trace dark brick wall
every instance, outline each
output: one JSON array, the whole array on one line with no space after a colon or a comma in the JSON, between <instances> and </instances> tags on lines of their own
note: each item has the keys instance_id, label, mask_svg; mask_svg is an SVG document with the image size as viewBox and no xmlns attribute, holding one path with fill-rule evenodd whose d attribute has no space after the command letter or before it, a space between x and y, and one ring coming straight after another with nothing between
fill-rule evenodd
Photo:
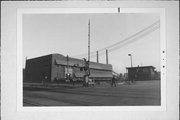
<instances>
[{"instance_id":1,"label":"dark brick wall","mask_svg":"<svg viewBox=\"0 0 180 120\"><path fill-rule=\"evenodd\" d=\"M51 78L51 67L52 55L46 55L48 56L37 57L39 58L30 59L26 61L26 66L25 81L28 82L32 82L39 83L43 81L44 79L45 81L45 76L47 76L46 82L50 82Z\"/></svg>"},{"instance_id":2,"label":"dark brick wall","mask_svg":"<svg viewBox=\"0 0 180 120\"><path fill-rule=\"evenodd\" d=\"M132 80L133 79L137 81L152 80L156 79L155 78L155 72L153 68L154 67L138 67L140 68L136 67L134 68L128 68L128 74L129 80Z\"/></svg>"},{"instance_id":3,"label":"dark brick wall","mask_svg":"<svg viewBox=\"0 0 180 120\"><path fill-rule=\"evenodd\" d=\"M51 54L53 55L49 55L35 58L31 59L28 59L26 62L25 82L41 83L44 79L45 81L45 76L47 76L47 78L46 82L55 82L56 80L60 81L58 80L64 81L66 77L65 74L65 68L67 65L66 61L67 62L66 57L59 54ZM112 66L110 65L100 64L95 63L98 65L96 67L99 67L98 66L106 68L107 66L107 69L92 69L91 67L91 73L90 77L93 78L97 78L97 80L111 80L112 76ZM71 63L70 67L74 73L74 74L79 75L76 77L81 78L84 76L84 71L80 71L80 67L71 66L78 63L78 62L80 63L84 62L81 60L75 59L77 60L71 59L69 59L70 64ZM64 61L65 64L58 64L57 65L56 60L58 60L62 62Z\"/></svg>"}]
</instances>

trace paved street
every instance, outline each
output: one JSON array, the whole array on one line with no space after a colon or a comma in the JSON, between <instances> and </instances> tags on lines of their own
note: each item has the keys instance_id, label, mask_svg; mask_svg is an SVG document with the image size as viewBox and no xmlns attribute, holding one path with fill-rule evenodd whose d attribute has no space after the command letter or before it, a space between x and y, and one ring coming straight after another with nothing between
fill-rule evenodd
<instances>
[{"instance_id":1,"label":"paved street","mask_svg":"<svg viewBox=\"0 0 180 120\"><path fill-rule=\"evenodd\" d=\"M130 85L119 85L116 87L106 86L84 87L70 87L48 88L35 88L25 87L23 91L23 105L26 106L131 106L156 105L160 105L160 81L139 81L134 84Z\"/></svg>"}]
</instances>

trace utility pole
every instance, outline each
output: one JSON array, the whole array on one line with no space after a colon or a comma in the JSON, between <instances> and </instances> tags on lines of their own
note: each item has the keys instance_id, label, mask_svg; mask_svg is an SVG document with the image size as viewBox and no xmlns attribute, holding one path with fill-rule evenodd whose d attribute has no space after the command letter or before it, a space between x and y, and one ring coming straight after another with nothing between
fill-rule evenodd
<instances>
[{"instance_id":1,"label":"utility pole","mask_svg":"<svg viewBox=\"0 0 180 120\"><path fill-rule=\"evenodd\" d=\"M88 59L87 61L85 57L84 60L84 69L85 73L84 78L84 85L87 86L88 86L88 84L90 73L90 66L89 68L90 64L90 20L89 18L88 27Z\"/></svg>"},{"instance_id":2,"label":"utility pole","mask_svg":"<svg viewBox=\"0 0 180 120\"><path fill-rule=\"evenodd\" d=\"M88 29L88 60L87 62L85 58L84 60L85 66L84 65L85 70L84 83L85 86L88 86L88 84L90 73L89 65L90 63L90 20L89 18Z\"/></svg>"},{"instance_id":3,"label":"utility pole","mask_svg":"<svg viewBox=\"0 0 180 120\"><path fill-rule=\"evenodd\" d=\"M69 56L67 54L67 79L69 82Z\"/></svg>"},{"instance_id":4,"label":"utility pole","mask_svg":"<svg viewBox=\"0 0 180 120\"><path fill-rule=\"evenodd\" d=\"M90 63L90 20L89 18L88 29L88 55L87 68L87 75L89 76L90 75L90 71L89 67Z\"/></svg>"},{"instance_id":5,"label":"utility pole","mask_svg":"<svg viewBox=\"0 0 180 120\"><path fill-rule=\"evenodd\" d=\"M90 20L89 18L88 29L88 63L90 60Z\"/></svg>"}]
</instances>

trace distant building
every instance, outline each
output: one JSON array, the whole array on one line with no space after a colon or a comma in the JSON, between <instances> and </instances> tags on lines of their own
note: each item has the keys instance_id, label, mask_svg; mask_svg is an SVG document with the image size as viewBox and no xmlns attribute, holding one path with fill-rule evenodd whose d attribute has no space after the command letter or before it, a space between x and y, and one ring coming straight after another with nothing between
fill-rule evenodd
<instances>
[{"instance_id":1,"label":"distant building","mask_svg":"<svg viewBox=\"0 0 180 120\"><path fill-rule=\"evenodd\" d=\"M129 80L142 81L149 80L153 80L157 79L157 72L155 71L155 67L151 66L140 66L136 67L129 67L125 68L128 70L128 78Z\"/></svg>"},{"instance_id":2,"label":"distant building","mask_svg":"<svg viewBox=\"0 0 180 120\"><path fill-rule=\"evenodd\" d=\"M84 66L84 61L80 59L73 58L64 56L60 54L52 54L44 56L26 60L25 77L25 81L28 82L33 82L38 83L44 81L48 82L65 81L67 78L67 74L69 74L71 78L75 78L77 80L82 80L84 75L85 75L85 71L82 69ZM112 65L108 64L103 64L94 62L90 62L90 78L92 78L97 81L100 80L105 80L103 81L111 80L112 76Z\"/></svg>"},{"instance_id":3,"label":"distant building","mask_svg":"<svg viewBox=\"0 0 180 120\"><path fill-rule=\"evenodd\" d=\"M160 80L161 78L161 72L159 71L155 71L155 79Z\"/></svg>"}]
</instances>

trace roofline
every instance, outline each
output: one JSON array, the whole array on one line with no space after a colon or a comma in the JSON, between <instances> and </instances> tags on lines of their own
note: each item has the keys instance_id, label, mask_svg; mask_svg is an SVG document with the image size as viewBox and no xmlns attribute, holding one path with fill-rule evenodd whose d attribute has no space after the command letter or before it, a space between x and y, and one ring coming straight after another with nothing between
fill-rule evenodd
<instances>
[{"instance_id":1,"label":"roofline","mask_svg":"<svg viewBox=\"0 0 180 120\"><path fill-rule=\"evenodd\" d=\"M139 66L135 67L126 67L126 69L137 68L142 68L149 67L156 68L153 66Z\"/></svg>"},{"instance_id":2,"label":"roofline","mask_svg":"<svg viewBox=\"0 0 180 120\"><path fill-rule=\"evenodd\" d=\"M59 55L64 57L68 57L58 53L52 53L54 54L43 55L41 56L28 59L27 58L27 62L29 60L33 60L41 58L55 55ZM83 58L81 59L77 58L69 57L71 59L82 60L83 62ZM104 65L108 65L112 67L112 65L110 64L98 63L99 64ZM90 63L96 63L98 62L90 61Z\"/></svg>"},{"instance_id":3,"label":"roofline","mask_svg":"<svg viewBox=\"0 0 180 120\"><path fill-rule=\"evenodd\" d=\"M44 55L37 57L35 57L27 59L28 60L32 60L45 57L52 56L52 54L47 54L49 55Z\"/></svg>"},{"instance_id":4,"label":"roofline","mask_svg":"<svg viewBox=\"0 0 180 120\"><path fill-rule=\"evenodd\" d=\"M100 63L92 61L89 62L91 63L95 63L103 65L110 65L113 66L110 64ZM71 59L82 60L83 62L83 58L81 59L77 58L69 57Z\"/></svg>"},{"instance_id":5,"label":"roofline","mask_svg":"<svg viewBox=\"0 0 180 120\"><path fill-rule=\"evenodd\" d=\"M31 60L40 58L49 56L56 55L60 55L65 57L67 57L63 55L58 53L54 53L52 54L42 55L40 56L27 59L27 60Z\"/></svg>"},{"instance_id":6,"label":"roofline","mask_svg":"<svg viewBox=\"0 0 180 120\"><path fill-rule=\"evenodd\" d=\"M83 58L76 58L68 56L70 60L71 59L72 59L84 61ZM51 55L60 55L64 57L68 57L61 54L56 53ZM104 65L108 65L113 66L111 64L99 63L98 64ZM90 63L96 63L98 62L90 61Z\"/></svg>"}]
</instances>

